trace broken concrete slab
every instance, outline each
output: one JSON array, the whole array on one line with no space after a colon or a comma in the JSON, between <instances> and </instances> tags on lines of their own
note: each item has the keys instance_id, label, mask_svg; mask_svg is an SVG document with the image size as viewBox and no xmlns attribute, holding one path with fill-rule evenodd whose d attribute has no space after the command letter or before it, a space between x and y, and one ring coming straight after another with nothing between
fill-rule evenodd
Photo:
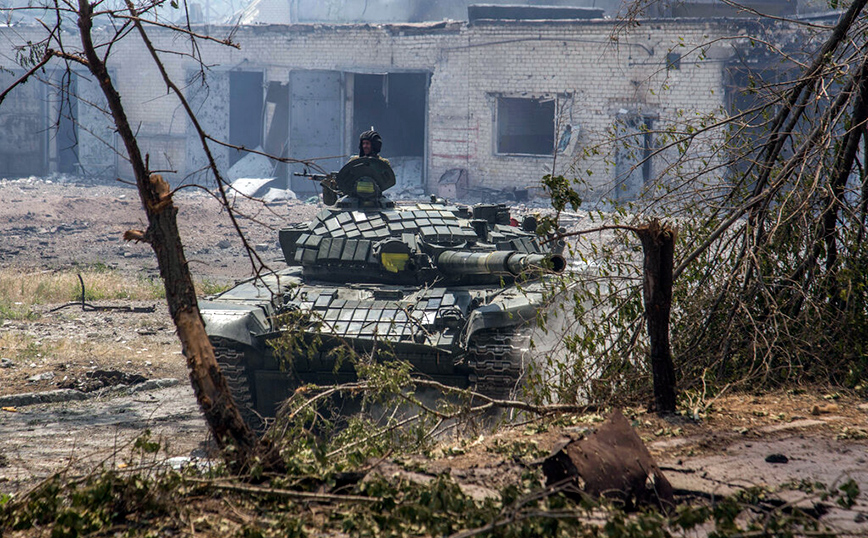
<instances>
[{"instance_id":1,"label":"broken concrete slab","mask_svg":"<svg viewBox=\"0 0 868 538\"><path fill-rule=\"evenodd\" d=\"M257 197L257 194L264 190L264 187L277 179L273 177L249 177L245 176L234 180L231 185L232 189L241 195L249 197Z\"/></svg>"},{"instance_id":2,"label":"broken concrete slab","mask_svg":"<svg viewBox=\"0 0 868 538\"><path fill-rule=\"evenodd\" d=\"M32 405L85 400L94 396L98 397L107 394L114 394L118 395L133 394L173 387L181 383L177 378L163 378L159 379L147 380L131 386L122 384L108 387L102 390L97 390L90 393L70 388L57 389L48 391L24 393L0 397L0 407L20 407Z\"/></svg>"},{"instance_id":3,"label":"broken concrete slab","mask_svg":"<svg viewBox=\"0 0 868 538\"><path fill-rule=\"evenodd\" d=\"M86 394L80 391L72 389L58 389L49 391L24 393L2 397L0 397L0 407L18 407L38 404L63 402L75 400L83 400L87 398Z\"/></svg>"},{"instance_id":4,"label":"broken concrete slab","mask_svg":"<svg viewBox=\"0 0 868 538\"><path fill-rule=\"evenodd\" d=\"M265 203L271 203L281 201L295 200L297 197L293 190L274 188L273 187L268 189L266 193L260 197Z\"/></svg>"},{"instance_id":5,"label":"broken concrete slab","mask_svg":"<svg viewBox=\"0 0 868 538\"><path fill-rule=\"evenodd\" d=\"M667 510L674 505L673 489L639 437L619 410L615 410L596 431L579 440L567 439L555 447L550 456L543 461L542 468L548 486L569 481L582 493L595 497L602 496L618 499L630 507L638 504L659 507Z\"/></svg>"},{"instance_id":6,"label":"broken concrete slab","mask_svg":"<svg viewBox=\"0 0 868 538\"><path fill-rule=\"evenodd\" d=\"M128 389L128 392L132 394L166 388L173 387L180 384L180 380L173 378L162 378L160 379L156 379L148 380L142 383L133 386Z\"/></svg>"},{"instance_id":7,"label":"broken concrete slab","mask_svg":"<svg viewBox=\"0 0 868 538\"><path fill-rule=\"evenodd\" d=\"M766 433L771 433L802 428L826 424L823 420L811 419L799 419L788 423L778 424L774 424L760 428L759 431Z\"/></svg>"},{"instance_id":8,"label":"broken concrete slab","mask_svg":"<svg viewBox=\"0 0 868 538\"><path fill-rule=\"evenodd\" d=\"M226 173L226 178L233 183L240 178L263 178L274 177L274 165L269 158L263 155L255 153L249 153L233 165ZM253 151L262 151L262 147L258 147Z\"/></svg>"}]
</instances>

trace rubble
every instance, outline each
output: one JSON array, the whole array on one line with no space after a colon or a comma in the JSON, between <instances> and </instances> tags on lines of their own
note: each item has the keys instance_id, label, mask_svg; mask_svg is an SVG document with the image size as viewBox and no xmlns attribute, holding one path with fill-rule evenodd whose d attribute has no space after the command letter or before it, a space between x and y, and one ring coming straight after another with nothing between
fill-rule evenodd
<instances>
[{"instance_id":1,"label":"rubble","mask_svg":"<svg viewBox=\"0 0 868 538\"><path fill-rule=\"evenodd\" d=\"M554 447L552 453L542 464L547 486L567 482L575 486L577 492L595 497L602 496L618 499L630 507L639 504L667 509L674 506L673 488L653 459L642 441L619 410L615 410L596 431L578 440L568 438Z\"/></svg>"}]
</instances>

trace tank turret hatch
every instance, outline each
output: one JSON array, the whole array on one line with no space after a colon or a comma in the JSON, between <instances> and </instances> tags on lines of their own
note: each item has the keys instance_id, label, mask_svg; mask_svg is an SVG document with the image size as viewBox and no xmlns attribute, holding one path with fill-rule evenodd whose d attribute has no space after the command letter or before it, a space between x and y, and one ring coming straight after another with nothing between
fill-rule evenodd
<instances>
[{"instance_id":1,"label":"tank turret hatch","mask_svg":"<svg viewBox=\"0 0 868 538\"><path fill-rule=\"evenodd\" d=\"M335 183L339 192L345 195L337 203L338 208L373 208L394 207L393 203L383 196L383 192L394 186L396 182L395 174L387 160L376 157L358 157L345 164L335 177Z\"/></svg>"}]
</instances>

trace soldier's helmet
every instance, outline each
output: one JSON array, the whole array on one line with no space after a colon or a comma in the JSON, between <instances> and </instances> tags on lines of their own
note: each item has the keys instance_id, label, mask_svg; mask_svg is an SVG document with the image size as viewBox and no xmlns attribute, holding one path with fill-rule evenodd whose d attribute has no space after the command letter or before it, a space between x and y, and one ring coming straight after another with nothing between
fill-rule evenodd
<instances>
[{"instance_id":1,"label":"soldier's helmet","mask_svg":"<svg viewBox=\"0 0 868 538\"><path fill-rule=\"evenodd\" d=\"M362 142L366 140L371 141L372 153L374 155L379 155L382 147L382 139L379 133L373 130L363 132L360 136L359 145L359 155L364 156L362 148Z\"/></svg>"}]
</instances>

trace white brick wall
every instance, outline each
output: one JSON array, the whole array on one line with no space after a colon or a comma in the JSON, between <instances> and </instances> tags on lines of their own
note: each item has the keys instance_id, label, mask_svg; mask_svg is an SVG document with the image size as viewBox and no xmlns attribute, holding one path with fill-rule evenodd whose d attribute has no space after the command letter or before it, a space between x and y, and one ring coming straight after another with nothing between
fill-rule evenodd
<instances>
[{"instance_id":1,"label":"white brick wall","mask_svg":"<svg viewBox=\"0 0 868 538\"><path fill-rule=\"evenodd\" d=\"M553 157L498 155L494 152L494 94L511 96L570 95L570 109L563 121L581 128L581 135L572 155L558 155L556 172L585 177L600 190L611 184L612 176L601 156L579 161L582 150L601 143L603 152L611 150L604 137L619 110L639 111L659 117L656 127L678 119L679 112L706 114L723 107L722 70L726 49L722 46L702 60L694 47L732 31L721 23L680 21L650 22L614 37L615 21L560 22L545 23L449 24L442 28L420 30L408 27L369 25L307 25L242 27L233 35L241 50L201 41L198 48L206 64L219 71L243 65L245 69L263 69L266 80L288 81L290 69L315 69L375 72L418 70L432 73L428 99L428 185L433 187L441 175L450 168L467 168L473 185L495 188L534 185L551 169ZM170 94L137 35L131 34L114 48L109 65L116 72L116 83L133 126L139 129L144 148L151 153L151 168L173 168L183 177L187 119L177 99ZM38 37L39 29L0 28L1 65L8 67L13 56L8 46ZM190 40L153 27L150 35L158 48L191 53ZM174 81L183 83L185 71L197 65L190 56L163 54L163 59ZM680 70L666 71L665 62L670 49L684 53ZM212 28L211 33L221 38L229 29Z\"/></svg>"}]
</instances>

